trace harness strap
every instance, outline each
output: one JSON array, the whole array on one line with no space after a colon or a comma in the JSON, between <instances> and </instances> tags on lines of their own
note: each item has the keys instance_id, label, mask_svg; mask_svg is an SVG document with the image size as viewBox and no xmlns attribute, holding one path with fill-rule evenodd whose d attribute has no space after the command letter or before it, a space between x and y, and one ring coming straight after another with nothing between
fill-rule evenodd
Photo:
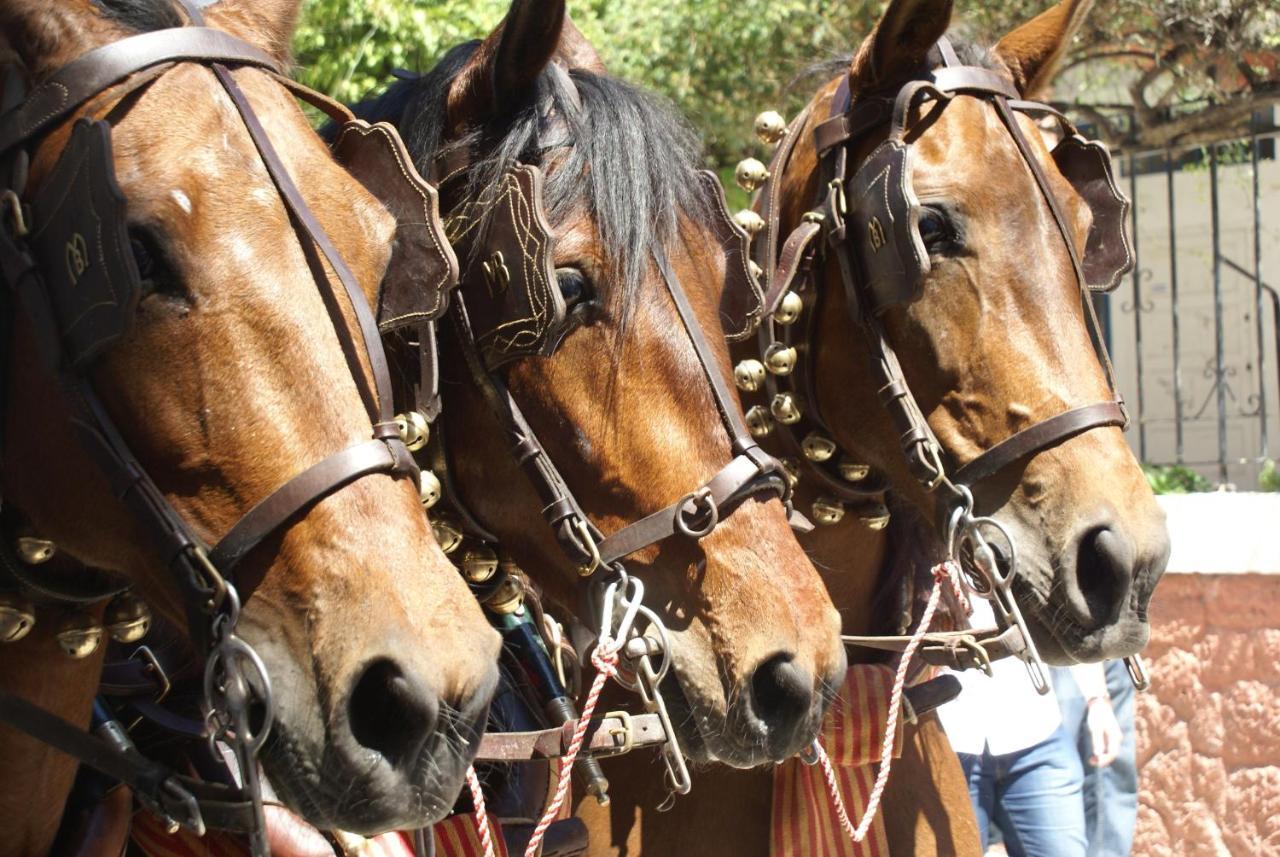
<instances>
[{"instance_id":1,"label":"harness strap","mask_svg":"<svg viewBox=\"0 0 1280 857\"><path fill-rule=\"evenodd\" d=\"M958 484L972 485L995 474L1015 462L1095 428L1110 426L1124 427L1128 420L1126 412L1118 402L1110 401L1077 407L1041 421L1006 438L967 463L954 473L953 477Z\"/></svg>"},{"instance_id":2,"label":"harness strap","mask_svg":"<svg viewBox=\"0 0 1280 857\"><path fill-rule=\"evenodd\" d=\"M515 762L561 758L567 754L573 735L579 724L579 719L569 719L562 726L533 731L515 732L486 732L481 738L476 761ZM634 715L611 713L591 721L581 750L597 756L621 755L636 747L655 746L666 742L666 738L660 716L655 713Z\"/></svg>"},{"instance_id":3,"label":"harness strap","mask_svg":"<svg viewBox=\"0 0 1280 857\"><path fill-rule=\"evenodd\" d=\"M932 665L946 667L954 670L979 669L989 674L991 662L1019 654L1026 649L1024 638L1016 624L1002 630L997 628L975 630L930 632L924 635L917 651L923 661ZM841 639L847 646L899 653L904 652L913 638L909 635L869 636L845 635Z\"/></svg>"},{"instance_id":4,"label":"harness strap","mask_svg":"<svg viewBox=\"0 0 1280 857\"><path fill-rule=\"evenodd\" d=\"M263 51L226 32L204 27L184 27L166 29L132 36L92 50L65 65L42 84L32 89L23 104L0 117L0 155L42 132L109 87L138 72L156 65L183 62L223 62L235 65L247 65L278 71L278 63Z\"/></svg>"}]
</instances>

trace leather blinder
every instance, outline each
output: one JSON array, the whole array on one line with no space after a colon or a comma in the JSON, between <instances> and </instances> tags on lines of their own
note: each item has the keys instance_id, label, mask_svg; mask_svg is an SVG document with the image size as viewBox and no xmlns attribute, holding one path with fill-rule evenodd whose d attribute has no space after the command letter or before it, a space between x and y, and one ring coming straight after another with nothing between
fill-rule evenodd
<instances>
[{"instance_id":1,"label":"leather blinder","mask_svg":"<svg viewBox=\"0 0 1280 857\"><path fill-rule=\"evenodd\" d=\"M519 357L551 355L565 331L566 308L556 280L553 262L553 235L542 205L543 177L539 168L523 165L513 168L477 199L460 205L446 220L447 236L464 262L462 281L468 315L486 367L492 369Z\"/></svg>"},{"instance_id":2,"label":"leather blinder","mask_svg":"<svg viewBox=\"0 0 1280 857\"><path fill-rule=\"evenodd\" d=\"M60 330L64 352L73 368L83 368L103 351L130 331L142 287L129 240L125 199L115 179L109 124L84 118L76 122L64 151L32 202L34 227L29 242L43 275Z\"/></svg>"},{"instance_id":3,"label":"leather blinder","mask_svg":"<svg viewBox=\"0 0 1280 857\"><path fill-rule=\"evenodd\" d=\"M750 237L733 219L729 213L723 188L716 174L710 171L700 171L699 177L707 187L707 192L713 203L712 215L714 231L725 255L725 275L720 304L720 319L725 337L731 341L739 341L753 334L764 315L764 292L759 280L750 267Z\"/></svg>"},{"instance_id":4,"label":"leather blinder","mask_svg":"<svg viewBox=\"0 0 1280 857\"><path fill-rule=\"evenodd\" d=\"M333 144L334 158L377 199L397 221L391 255L377 296L376 313L378 327L384 334L406 326L417 325L440 318L447 309L450 293L458 284L458 261L445 235L437 191L416 170L399 134L391 125L380 122L371 126L362 120L352 120L343 125Z\"/></svg>"},{"instance_id":5,"label":"leather blinder","mask_svg":"<svg viewBox=\"0 0 1280 857\"><path fill-rule=\"evenodd\" d=\"M1134 258L1129 230L1129 214L1131 202L1116 184L1110 156L1104 144L1098 141L1089 141L1077 134L1068 134L1052 149L1052 156L1059 170L1088 206L1092 214L1092 220L1081 261L1087 286L1093 291L1110 292L1118 286L1121 278L1133 268Z\"/></svg>"},{"instance_id":6,"label":"leather blinder","mask_svg":"<svg viewBox=\"0 0 1280 857\"><path fill-rule=\"evenodd\" d=\"M919 205L911 186L910 163L911 147L891 139L877 147L863 162L846 187L847 221L847 239L858 263L875 312L891 305L911 302L920 296L924 278L930 269L929 257L918 230Z\"/></svg>"}]
</instances>

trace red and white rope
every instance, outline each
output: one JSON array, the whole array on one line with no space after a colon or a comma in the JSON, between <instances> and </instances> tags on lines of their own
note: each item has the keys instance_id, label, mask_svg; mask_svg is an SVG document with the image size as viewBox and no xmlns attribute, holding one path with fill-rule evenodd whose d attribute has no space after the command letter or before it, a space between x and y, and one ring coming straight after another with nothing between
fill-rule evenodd
<instances>
[{"instance_id":1,"label":"red and white rope","mask_svg":"<svg viewBox=\"0 0 1280 857\"><path fill-rule=\"evenodd\" d=\"M814 746L818 762L822 767L841 826L854 843L860 843L864 840L876 815L891 770L895 733L909 664L922 639L927 632L939 603L942 581L947 580L959 591L957 579L960 571L953 560L948 560L932 568L934 583L920 621L900 659L892 688L885 731L881 749L879 770L862 819L856 829L850 820L842 797L834 768L825 750L819 741Z\"/></svg>"},{"instance_id":2,"label":"red and white rope","mask_svg":"<svg viewBox=\"0 0 1280 857\"><path fill-rule=\"evenodd\" d=\"M481 784L473 766L469 766L466 775L475 810L475 821L483 849L484 857L496 857L491 836L491 831L487 815L485 800Z\"/></svg>"},{"instance_id":3,"label":"red and white rope","mask_svg":"<svg viewBox=\"0 0 1280 857\"><path fill-rule=\"evenodd\" d=\"M557 816L570 788L574 763L585 741L585 737L605 683L609 677L616 675L622 640L607 647L598 645L591 658L597 672L586 698L568 749L562 760L556 789L535 829L524 853L525 857L538 857L546 831Z\"/></svg>"}]
</instances>

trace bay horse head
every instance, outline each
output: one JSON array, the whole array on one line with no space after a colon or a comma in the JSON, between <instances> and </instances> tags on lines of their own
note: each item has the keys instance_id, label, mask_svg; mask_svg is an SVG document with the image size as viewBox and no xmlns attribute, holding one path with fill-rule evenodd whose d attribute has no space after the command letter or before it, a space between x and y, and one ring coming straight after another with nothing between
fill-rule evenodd
<instances>
[{"instance_id":1,"label":"bay horse head","mask_svg":"<svg viewBox=\"0 0 1280 857\"><path fill-rule=\"evenodd\" d=\"M1125 264L1124 202L1111 179L1105 148L1085 142L1056 110L1029 102L1046 88L1090 3L1066 0L1006 35L990 50L944 39L951 17L951 0L892 0L851 61L841 62L781 144L788 152L769 179L764 203L782 226L765 251L774 266L788 234L809 241L814 277L784 296L781 276L769 285L773 314L760 345L799 348L799 364L788 386L803 412L789 453L823 471L804 470L817 517L833 523L860 488L888 487L936 525L944 543L960 506L969 518L985 518L987 561L1003 574L1016 565L1011 591L1045 660L1056 663L1124 656L1141 650L1148 636L1147 606L1170 550L1163 516L1122 433L1126 415L1114 389L1090 298L1118 283ZM764 116L758 128L774 141L785 136L776 116ZM972 572L976 555L959 550L962 565Z\"/></svg>"},{"instance_id":2,"label":"bay horse head","mask_svg":"<svg viewBox=\"0 0 1280 857\"><path fill-rule=\"evenodd\" d=\"M720 188L702 172L695 134L656 98L608 75L595 52L565 17L564 4L516 0L502 24L483 41L456 47L426 76L400 82L357 112L398 125L421 171L439 177L443 206L464 272L460 295L469 321L444 328L442 362L443 438L458 438L448 464L458 500L556 602L573 607L585 599L577 561L565 562L565 539L595 542L608 567L613 539L646 516L659 528L683 508L699 520L721 483L707 484L732 461L752 479L696 537L646 535L618 552L669 633L673 663L667 682L682 743L691 757L747 766L787 757L814 739L832 682L843 674L845 659L837 637L838 619L817 575L795 541L778 491L763 485L746 428L731 438L731 423L742 426L716 306L726 276L747 275L740 240L720 202ZM475 355L527 419L528 427L496 425L490 405L463 366L470 338ZM581 520L566 497L553 500L532 490L510 453L512 435L539 485L559 491L544 468L555 467L583 512ZM580 611L589 628L599 624L595 608ZM776 471L768 478L775 489L784 484Z\"/></svg>"},{"instance_id":3,"label":"bay horse head","mask_svg":"<svg viewBox=\"0 0 1280 857\"><path fill-rule=\"evenodd\" d=\"M226 85L217 68L196 59L144 71L108 87L31 142L30 193L40 198L79 119L105 119L109 124L108 161L127 220L123 262L141 285L129 328L93 360L87 383L169 508L205 543L214 544L261 501L311 467L376 438L393 451L394 426L374 427L368 403L374 351L349 347L359 304L374 302L396 224L375 198L337 164L278 77L261 67L234 68ZM275 723L259 758L279 797L317 826L367 832L428 824L446 814L460 787L496 681L497 636L433 538L413 483L383 466L335 484L248 548L233 577L244 600L237 633L261 655L273 689ZM95 460L82 448L57 378L41 359L39 334L28 305L18 301L7 355L3 473L5 512L57 548L54 561L31 569L30 577L51 574L59 563L125 580L169 623L189 630L196 647L208 629L190 625L180 582L152 548L152 534L118 501ZM186 24L181 8L168 0L14 0L0 10L0 32L33 86L94 49ZM87 725L103 649L72 668L53 640L57 609L50 607L25 639L0 649L6 687L27 689L65 717ZM284 65L298 0L225 0L206 9L207 26L232 35ZM75 766L56 756L43 772L31 814L57 814ZM266 139L318 226L296 226L268 157L258 152ZM308 241L325 233L337 252L324 261ZM333 259L344 261L355 290L343 296ZM38 754L30 741L5 758ZM246 110L261 123L262 135L253 137ZM73 677L52 689L49 676Z\"/></svg>"}]
</instances>

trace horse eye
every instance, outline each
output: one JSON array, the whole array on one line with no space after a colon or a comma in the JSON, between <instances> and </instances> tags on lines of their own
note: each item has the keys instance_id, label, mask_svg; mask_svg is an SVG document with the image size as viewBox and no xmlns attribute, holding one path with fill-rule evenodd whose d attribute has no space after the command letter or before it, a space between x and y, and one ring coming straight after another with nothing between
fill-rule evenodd
<instances>
[{"instance_id":1,"label":"horse eye","mask_svg":"<svg viewBox=\"0 0 1280 857\"><path fill-rule=\"evenodd\" d=\"M179 297L186 297L186 293L173 269L168 263L159 241L149 230L141 228L131 228L129 232L130 246L138 272L144 295L159 293Z\"/></svg>"},{"instance_id":2,"label":"horse eye","mask_svg":"<svg viewBox=\"0 0 1280 857\"><path fill-rule=\"evenodd\" d=\"M582 271L574 268L558 268L556 272L557 282L567 310L571 310L577 305L587 302L594 296L590 284Z\"/></svg>"},{"instance_id":3,"label":"horse eye","mask_svg":"<svg viewBox=\"0 0 1280 857\"><path fill-rule=\"evenodd\" d=\"M922 239L927 249L931 252L936 252L944 248L946 244L954 242L956 237L955 231L945 214L937 209L929 208L923 208L919 217L918 228Z\"/></svg>"},{"instance_id":4,"label":"horse eye","mask_svg":"<svg viewBox=\"0 0 1280 857\"><path fill-rule=\"evenodd\" d=\"M144 281L153 279L158 263L151 242L139 233L130 233L130 240L131 249L140 278Z\"/></svg>"}]
</instances>

